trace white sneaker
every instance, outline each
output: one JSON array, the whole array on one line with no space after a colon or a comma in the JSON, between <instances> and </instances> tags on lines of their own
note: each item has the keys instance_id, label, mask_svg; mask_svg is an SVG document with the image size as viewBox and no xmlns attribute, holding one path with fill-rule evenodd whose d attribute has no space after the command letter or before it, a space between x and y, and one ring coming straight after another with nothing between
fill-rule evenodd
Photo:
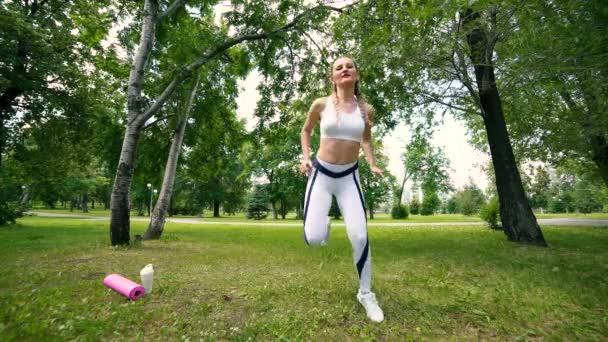
<instances>
[{"instance_id":1,"label":"white sneaker","mask_svg":"<svg viewBox=\"0 0 608 342\"><path fill-rule=\"evenodd\" d=\"M359 292L357 296L358 301L363 305L366 311L368 317L371 321L378 322L382 322L384 319L384 315L382 310L379 306L377 302L375 294L371 292L363 294Z\"/></svg>"},{"instance_id":2,"label":"white sneaker","mask_svg":"<svg viewBox=\"0 0 608 342\"><path fill-rule=\"evenodd\" d=\"M330 232L331 225L330 216L327 216L327 234L326 236L320 243L321 246L325 246L327 245L329 240Z\"/></svg>"}]
</instances>

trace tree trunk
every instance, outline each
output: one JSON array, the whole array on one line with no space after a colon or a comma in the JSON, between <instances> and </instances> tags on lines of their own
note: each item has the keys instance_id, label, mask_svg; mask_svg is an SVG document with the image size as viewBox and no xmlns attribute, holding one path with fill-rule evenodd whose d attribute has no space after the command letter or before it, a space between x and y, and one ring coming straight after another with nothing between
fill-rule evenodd
<instances>
[{"instance_id":1,"label":"tree trunk","mask_svg":"<svg viewBox=\"0 0 608 342\"><path fill-rule=\"evenodd\" d=\"M130 224L129 201L129 194L132 180L138 139L140 134L139 130L128 126L127 131L124 137L121 153L112 191L110 204L111 210L110 236L112 245L125 245L130 243Z\"/></svg>"},{"instance_id":2,"label":"tree trunk","mask_svg":"<svg viewBox=\"0 0 608 342\"><path fill-rule=\"evenodd\" d=\"M160 239L163 231L168 209L171 202L178 161L187 123L199 82L198 76L189 97L187 106L178 124L173 136L172 143L166 165L160 193L153 211L149 226L143 237L144 240L155 239Z\"/></svg>"},{"instance_id":3,"label":"tree trunk","mask_svg":"<svg viewBox=\"0 0 608 342\"><path fill-rule=\"evenodd\" d=\"M144 68L153 46L158 5L155 0L146 0L144 5L143 22L139 45L129 74L127 109L128 107L128 120L119 161L111 196L111 211L110 236L112 245L126 245L130 243L130 228L129 195L133 175L137 144L143 125L148 118L142 117L143 105L142 91Z\"/></svg>"},{"instance_id":4,"label":"tree trunk","mask_svg":"<svg viewBox=\"0 0 608 342\"><path fill-rule=\"evenodd\" d=\"M81 203L82 210L83 212L88 213L88 196L86 193L82 198L82 205Z\"/></svg>"},{"instance_id":5,"label":"tree trunk","mask_svg":"<svg viewBox=\"0 0 608 342\"><path fill-rule=\"evenodd\" d=\"M592 151L592 158L598 167L601 176L607 186L608 186L608 143L605 137L600 135L596 135L591 137Z\"/></svg>"},{"instance_id":6,"label":"tree trunk","mask_svg":"<svg viewBox=\"0 0 608 342\"><path fill-rule=\"evenodd\" d=\"M29 199L30 195L30 192L29 187L26 187L24 191L20 200L20 207L25 208L29 207L28 206Z\"/></svg>"},{"instance_id":7,"label":"tree trunk","mask_svg":"<svg viewBox=\"0 0 608 342\"><path fill-rule=\"evenodd\" d=\"M400 190L400 193L398 198L397 207L400 208L404 191L405 184L408 178L407 171L408 170L406 170L403 178Z\"/></svg>"},{"instance_id":8,"label":"tree trunk","mask_svg":"<svg viewBox=\"0 0 608 342\"><path fill-rule=\"evenodd\" d=\"M278 213L276 208L276 204L273 200L271 203L271 204L273 215L273 219L276 220L278 219Z\"/></svg>"},{"instance_id":9,"label":"tree trunk","mask_svg":"<svg viewBox=\"0 0 608 342\"><path fill-rule=\"evenodd\" d=\"M374 219L374 205L373 207L372 203L370 203L368 204L369 208L368 207L369 214L369 218L370 220Z\"/></svg>"},{"instance_id":10,"label":"tree trunk","mask_svg":"<svg viewBox=\"0 0 608 342\"><path fill-rule=\"evenodd\" d=\"M7 141L8 137L8 135L4 126L5 118L8 119L8 114L5 114L5 110L2 108L0 108L0 170L2 167L2 157L4 153L5 146L5 141Z\"/></svg>"},{"instance_id":11,"label":"tree trunk","mask_svg":"<svg viewBox=\"0 0 608 342\"><path fill-rule=\"evenodd\" d=\"M91 201L91 209L95 209L95 200L94 197Z\"/></svg>"},{"instance_id":12,"label":"tree trunk","mask_svg":"<svg viewBox=\"0 0 608 342\"><path fill-rule=\"evenodd\" d=\"M474 66L479 98L479 103L484 121L496 177L496 183L500 206L500 215L504 231L509 240L532 245L547 246L540 228L529 204L524 190L514 157L503 114L501 100L496 85L492 57L493 47L491 42L479 23L479 13L473 12L469 10L464 19L464 25L471 24L472 28L467 34L467 39L470 49L470 56Z\"/></svg>"},{"instance_id":13,"label":"tree trunk","mask_svg":"<svg viewBox=\"0 0 608 342\"><path fill-rule=\"evenodd\" d=\"M219 208L220 210L220 204L219 200L215 199L213 201L213 217L218 218L220 217Z\"/></svg>"},{"instance_id":14,"label":"tree trunk","mask_svg":"<svg viewBox=\"0 0 608 342\"><path fill-rule=\"evenodd\" d=\"M285 220L287 212L285 202L286 201L282 198L280 201L281 207L281 217L284 221Z\"/></svg>"},{"instance_id":15,"label":"tree trunk","mask_svg":"<svg viewBox=\"0 0 608 342\"><path fill-rule=\"evenodd\" d=\"M1 169L2 158L6 148L6 141L8 141L8 135L6 127L4 126L6 122L8 122L13 111L12 105L17 97L21 96L25 90L17 86L12 86L9 82L9 86L0 96L0 167ZM27 56L27 52L21 42L19 42L17 55L20 61L14 65L12 72L20 76L27 80L27 76L25 66Z\"/></svg>"}]
</instances>

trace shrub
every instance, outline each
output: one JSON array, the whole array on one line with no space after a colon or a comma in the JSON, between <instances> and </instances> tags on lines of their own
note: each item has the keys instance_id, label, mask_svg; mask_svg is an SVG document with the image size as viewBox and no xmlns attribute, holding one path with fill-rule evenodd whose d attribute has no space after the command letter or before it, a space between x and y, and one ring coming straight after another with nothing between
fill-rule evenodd
<instances>
[{"instance_id":1,"label":"shrub","mask_svg":"<svg viewBox=\"0 0 608 342\"><path fill-rule=\"evenodd\" d=\"M398 205L393 206L391 213L391 217L394 219L407 219L409 216L409 211L407 206L402 204L403 205L397 206Z\"/></svg>"},{"instance_id":2,"label":"shrub","mask_svg":"<svg viewBox=\"0 0 608 342\"><path fill-rule=\"evenodd\" d=\"M491 229L497 230L501 229L499 223L499 203L496 197L494 197L486 204L481 207L479 215L484 221L486 221Z\"/></svg>"},{"instance_id":3,"label":"shrub","mask_svg":"<svg viewBox=\"0 0 608 342\"><path fill-rule=\"evenodd\" d=\"M3 225L7 223L15 223L16 218L22 217L22 209L17 206L4 202L0 202L0 225Z\"/></svg>"}]
</instances>

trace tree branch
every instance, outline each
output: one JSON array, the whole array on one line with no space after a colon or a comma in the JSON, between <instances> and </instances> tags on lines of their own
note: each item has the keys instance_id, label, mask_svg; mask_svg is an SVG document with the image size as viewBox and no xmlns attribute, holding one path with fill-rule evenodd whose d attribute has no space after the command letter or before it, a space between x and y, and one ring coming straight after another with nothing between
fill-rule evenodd
<instances>
[{"instance_id":1,"label":"tree branch","mask_svg":"<svg viewBox=\"0 0 608 342\"><path fill-rule=\"evenodd\" d=\"M170 16L179 8L183 5L185 4L185 0L176 0L168 6L166 10L158 15L157 20L158 23L162 22L165 19Z\"/></svg>"},{"instance_id":2,"label":"tree branch","mask_svg":"<svg viewBox=\"0 0 608 342\"><path fill-rule=\"evenodd\" d=\"M270 38L295 27L298 22L306 15L316 10L328 8L328 6L320 5L311 8L299 14L290 22L273 31L258 33L245 34L228 40L194 60L191 64L187 65L182 71L178 73L161 94L156 99L152 105L140 116L135 119L142 124L157 112L158 112L163 105L177 88L186 78L190 77L192 73L218 55L234 46L243 42L252 41Z\"/></svg>"},{"instance_id":3,"label":"tree branch","mask_svg":"<svg viewBox=\"0 0 608 342\"><path fill-rule=\"evenodd\" d=\"M159 122L169 118L175 116L175 114L168 114L168 115L161 117L157 119L143 127L143 130L145 130L149 128Z\"/></svg>"},{"instance_id":4,"label":"tree branch","mask_svg":"<svg viewBox=\"0 0 608 342\"><path fill-rule=\"evenodd\" d=\"M421 95L426 96L428 100L422 102L418 102L414 104L416 106L423 105L431 103L435 103L457 110L462 111L466 113L471 113L467 109L462 107L456 106L446 102L444 102L439 99L429 95L423 94Z\"/></svg>"}]
</instances>

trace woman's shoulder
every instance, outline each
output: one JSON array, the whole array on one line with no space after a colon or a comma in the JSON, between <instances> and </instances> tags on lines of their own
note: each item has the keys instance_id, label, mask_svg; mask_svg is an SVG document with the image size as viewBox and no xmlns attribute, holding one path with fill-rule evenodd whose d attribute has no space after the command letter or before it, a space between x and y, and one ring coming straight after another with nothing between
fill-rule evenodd
<instances>
[{"instance_id":1,"label":"woman's shoulder","mask_svg":"<svg viewBox=\"0 0 608 342\"><path fill-rule=\"evenodd\" d=\"M315 99L312 104L310 110L311 112L315 112L320 113L325 109L328 97L321 97L316 99Z\"/></svg>"}]
</instances>

